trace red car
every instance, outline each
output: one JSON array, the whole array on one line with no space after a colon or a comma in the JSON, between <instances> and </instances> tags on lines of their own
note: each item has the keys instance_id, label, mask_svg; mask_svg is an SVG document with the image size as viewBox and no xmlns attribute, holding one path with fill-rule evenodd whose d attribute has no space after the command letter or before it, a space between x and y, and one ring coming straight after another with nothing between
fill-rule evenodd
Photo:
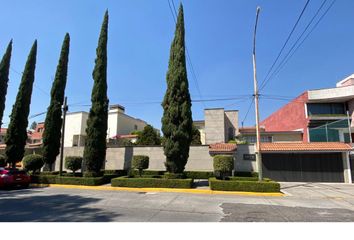
<instances>
[{"instance_id":1,"label":"red car","mask_svg":"<svg viewBox=\"0 0 354 240\"><path fill-rule=\"evenodd\" d=\"M0 188L15 187L19 186L27 188L29 186L30 182L30 177L27 173L26 171L17 169L7 168L0 168Z\"/></svg>"}]
</instances>

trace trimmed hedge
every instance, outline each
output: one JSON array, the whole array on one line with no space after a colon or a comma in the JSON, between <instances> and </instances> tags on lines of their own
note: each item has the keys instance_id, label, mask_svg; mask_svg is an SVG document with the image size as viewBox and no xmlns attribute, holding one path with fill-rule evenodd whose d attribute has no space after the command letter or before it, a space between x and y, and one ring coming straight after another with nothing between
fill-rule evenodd
<instances>
[{"instance_id":1,"label":"trimmed hedge","mask_svg":"<svg viewBox=\"0 0 354 240\"><path fill-rule=\"evenodd\" d=\"M243 177L258 177L258 173L256 172L236 172L235 171L234 176Z\"/></svg>"},{"instance_id":2,"label":"trimmed hedge","mask_svg":"<svg viewBox=\"0 0 354 240\"><path fill-rule=\"evenodd\" d=\"M209 185L211 190L230 191L236 191L257 192L280 192L280 184L276 182L270 181L264 181L260 182L256 181L248 181L226 180L219 180L215 178L210 178L209 181Z\"/></svg>"},{"instance_id":3,"label":"trimmed hedge","mask_svg":"<svg viewBox=\"0 0 354 240\"><path fill-rule=\"evenodd\" d=\"M104 175L112 175L123 176L127 175L127 171L125 170L121 170L122 169L118 170L104 170L102 171Z\"/></svg>"},{"instance_id":4,"label":"trimmed hedge","mask_svg":"<svg viewBox=\"0 0 354 240\"><path fill-rule=\"evenodd\" d=\"M34 172L38 170L38 171L42 168L44 164L44 160L42 155L34 154L30 155L26 155L22 160L23 168L27 170L28 171L30 171Z\"/></svg>"},{"instance_id":5,"label":"trimmed hedge","mask_svg":"<svg viewBox=\"0 0 354 240\"><path fill-rule=\"evenodd\" d=\"M237 181L257 181L259 180L258 177L239 177L235 176L237 177L229 177L225 178L228 180ZM268 178L263 178L263 181L268 182L269 182L272 180Z\"/></svg>"},{"instance_id":6,"label":"trimmed hedge","mask_svg":"<svg viewBox=\"0 0 354 240\"><path fill-rule=\"evenodd\" d=\"M143 170L147 169L149 166L149 157L144 155L134 155L132 161L131 165L132 169L137 169L139 171L139 175L141 176L143 172Z\"/></svg>"},{"instance_id":7,"label":"trimmed hedge","mask_svg":"<svg viewBox=\"0 0 354 240\"><path fill-rule=\"evenodd\" d=\"M76 171L80 169L81 169L82 165L83 158L82 157L74 156L66 156L65 159L65 168L70 170L75 174Z\"/></svg>"},{"instance_id":8,"label":"trimmed hedge","mask_svg":"<svg viewBox=\"0 0 354 240\"><path fill-rule=\"evenodd\" d=\"M234 167L234 160L232 156L226 155L215 155L213 159L213 165L215 177L218 179L225 179L225 177L230 176Z\"/></svg>"},{"instance_id":9,"label":"trimmed hedge","mask_svg":"<svg viewBox=\"0 0 354 240\"><path fill-rule=\"evenodd\" d=\"M210 179L208 178L214 177L214 172L209 172L211 171L206 172L198 171L185 171L184 173L186 177L186 178L201 179Z\"/></svg>"},{"instance_id":10,"label":"trimmed hedge","mask_svg":"<svg viewBox=\"0 0 354 240\"><path fill-rule=\"evenodd\" d=\"M31 178L32 183L49 184L60 184L77 185L96 186L105 184L109 182L105 177L96 177L92 178L78 177L62 177L54 175L32 175Z\"/></svg>"},{"instance_id":11,"label":"trimmed hedge","mask_svg":"<svg viewBox=\"0 0 354 240\"><path fill-rule=\"evenodd\" d=\"M165 175L163 174L167 171L150 170L145 170L144 173L144 175ZM135 170L131 169L130 172L131 175L134 176L139 175L139 174L138 170Z\"/></svg>"},{"instance_id":12,"label":"trimmed hedge","mask_svg":"<svg viewBox=\"0 0 354 240\"><path fill-rule=\"evenodd\" d=\"M112 187L123 187L144 188L192 188L193 184L193 179L176 179L154 178L137 178L124 176L124 177L115 178L111 180Z\"/></svg>"}]
</instances>

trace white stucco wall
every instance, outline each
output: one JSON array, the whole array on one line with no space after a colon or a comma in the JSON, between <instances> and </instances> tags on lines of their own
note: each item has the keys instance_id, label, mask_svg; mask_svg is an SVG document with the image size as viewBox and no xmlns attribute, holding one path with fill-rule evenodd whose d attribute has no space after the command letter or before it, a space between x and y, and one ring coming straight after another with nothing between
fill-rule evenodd
<instances>
[{"instance_id":1,"label":"white stucco wall","mask_svg":"<svg viewBox=\"0 0 354 240\"><path fill-rule=\"evenodd\" d=\"M87 112L78 112L74 113L68 113L66 117L65 131L64 142L64 147L72 147L73 145L73 136L76 135L86 135L86 132L85 132L87 124L88 114Z\"/></svg>"}]
</instances>

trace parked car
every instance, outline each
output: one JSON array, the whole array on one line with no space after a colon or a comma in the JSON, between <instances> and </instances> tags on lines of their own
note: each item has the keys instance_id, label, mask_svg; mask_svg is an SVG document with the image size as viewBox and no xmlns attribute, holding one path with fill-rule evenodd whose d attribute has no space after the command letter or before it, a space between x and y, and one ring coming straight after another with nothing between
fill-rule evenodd
<instances>
[{"instance_id":1,"label":"parked car","mask_svg":"<svg viewBox=\"0 0 354 240\"><path fill-rule=\"evenodd\" d=\"M0 188L15 187L19 186L27 188L29 186L30 182L30 177L25 170L16 169L8 168L0 168Z\"/></svg>"}]
</instances>

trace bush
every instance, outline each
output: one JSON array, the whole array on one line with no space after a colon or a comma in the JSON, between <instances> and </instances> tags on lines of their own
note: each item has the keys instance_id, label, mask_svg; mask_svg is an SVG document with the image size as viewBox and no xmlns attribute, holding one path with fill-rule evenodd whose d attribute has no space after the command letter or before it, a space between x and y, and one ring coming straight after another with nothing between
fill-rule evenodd
<instances>
[{"instance_id":1,"label":"bush","mask_svg":"<svg viewBox=\"0 0 354 240\"><path fill-rule=\"evenodd\" d=\"M112 187L125 187L144 188L192 188L193 183L193 179L175 179L153 178L134 178L128 177L124 176L126 177L121 177L112 179L111 184L112 182Z\"/></svg>"},{"instance_id":2,"label":"bush","mask_svg":"<svg viewBox=\"0 0 354 240\"><path fill-rule=\"evenodd\" d=\"M147 169L149 166L149 157L144 155L134 155L132 161L132 168L134 169L138 169L140 177L142 174L144 169Z\"/></svg>"},{"instance_id":3,"label":"bush","mask_svg":"<svg viewBox=\"0 0 354 240\"><path fill-rule=\"evenodd\" d=\"M146 175L163 175L166 171L151 170L147 170L143 172L145 176ZM131 170L130 173L130 175L135 176L139 174L138 170Z\"/></svg>"},{"instance_id":4,"label":"bush","mask_svg":"<svg viewBox=\"0 0 354 240\"><path fill-rule=\"evenodd\" d=\"M23 158L22 161L23 168L29 171L33 171L31 172L34 173L42 168L44 164L44 160L42 156L37 154L31 154L33 155L28 155Z\"/></svg>"},{"instance_id":5,"label":"bush","mask_svg":"<svg viewBox=\"0 0 354 240\"><path fill-rule=\"evenodd\" d=\"M264 181L260 182L256 181L248 181L226 180L219 180L215 178L210 178L209 181L209 185L211 190L232 191L236 191L257 192L280 192L280 184L276 182L270 181Z\"/></svg>"},{"instance_id":6,"label":"bush","mask_svg":"<svg viewBox=\"0 0 354 240\"><path fill-rule=\"evenodd\" d=\"M83 177L90 178L98 177L102 177L103 176L103 172L95 173L97 172L84 172L83 175Z\"/></svg>"},{"instance_id":7,"label":"bush","mask_svg":"<svg viewBox=\"0 0 354 240\"><path fill-rule=\"evenodd\" d=\"M243 177L258 177L258 173L256 172L236 172L235 171L234 176Z\"/></svg>"},{"instance_id":8,"label":"bush","mask_svg":"<svg viewBox=\"0 0 354 240\"><path fill-rule=\"evenodd\" d=\"M0 167L5 167L6 165L6 159L4 155L0 154Z\"/></svg>"},{"instance_id":9,"label":"bush","mask_svg":"<svg viewBox=\"0 0 354 240\"><path fill-rule=\"evenodd\" d=\"M214 172L210 172L196 171L185 171L184 173L186 177L186 178L201 179L209 179L210 177L214 177Z\"/></svg>"},{"instance_id":10,"label":"bush","mask_svg":"<svg viewBox=\"0 0 354 240\"><path fill-rule=\"evenodd\" d=\"M227 175L231 175L230 174L234 168L234 161L232 156L224 155L216 155L213 160L213 164L215 175L218 178L224 179Z\"/></svg>"},{"instance_id":11,"label":"bush","mask_svg":"<svg viewBox=\"0 0 354 240\"><path fill-rule=\"evenodd\" d=\"M70 170L75 174L76 171L80 169L81 169L82 165L83 158L82 157L74 156L67 156L65 159L65 168Z\"/></svg>"},{"instance_id":12,"label":"bush","mask_svg":"<svg viewBox=\"0 0 354 240\"><path fill-rule=\"evenodd\" d=\"M166 172L165 174L164 172L163 178L168 179L185 179L186 177L184 173L172 173Z\"/></svg>"},{"instance_id":13,"label":"bush","mask_svg":"<svg viewBox=\"0 0 354 240\"><path fill-rule=\"evenodd\" d=\"M31 181L34 183L47 184L59 184L76 185L80 185L93 186L102 185L110 182L104 177L94 177L90 178L80 177L63 177L52 175L36 175L31 177Z\"/></svg>"},{"instance_id":14,"label":"bush","mask_svg":"<svg viewBox=\"0 0 354 240\"><path fill-rule=\"evenodd\" d=\"M123 176L127 175L127 171L126 170L122 170L120 169L118 170L103 170L103 175L114 175Z\"/></svg>"}]
</instances>

